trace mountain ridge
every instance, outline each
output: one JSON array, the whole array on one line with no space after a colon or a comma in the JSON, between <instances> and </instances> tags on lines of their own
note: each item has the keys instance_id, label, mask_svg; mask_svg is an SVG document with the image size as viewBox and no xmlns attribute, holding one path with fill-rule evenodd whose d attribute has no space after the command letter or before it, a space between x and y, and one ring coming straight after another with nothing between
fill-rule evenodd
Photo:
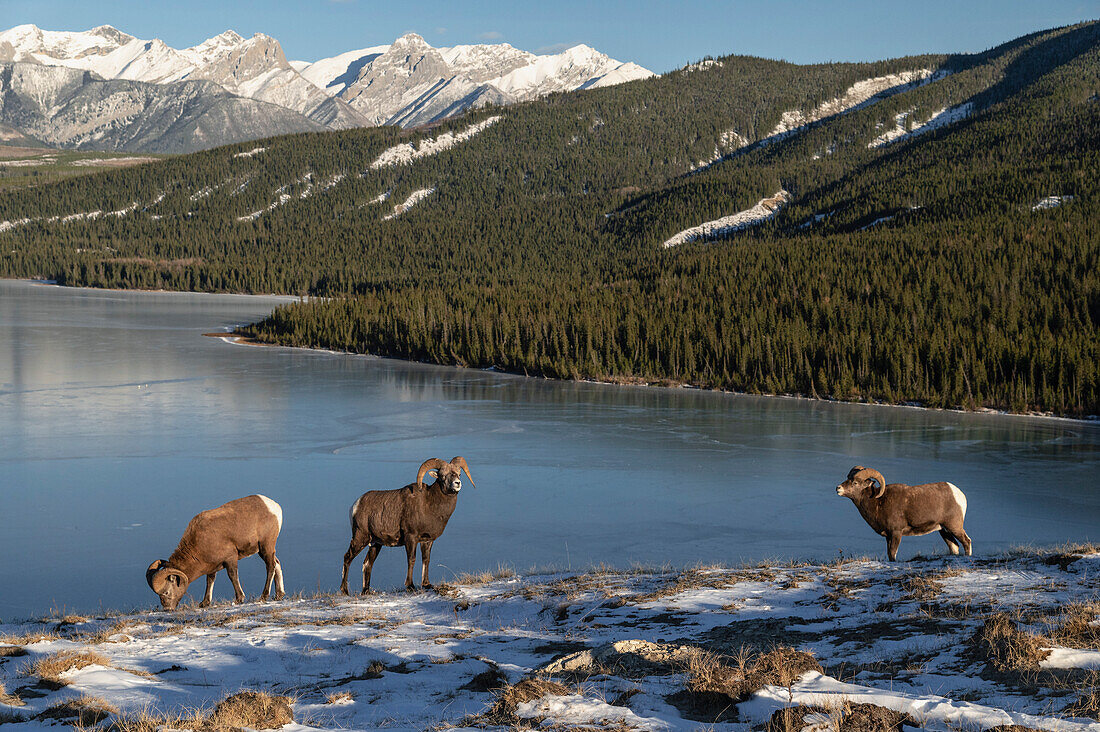
<instances>
[{"instance_id":1,"label":"mountain ridge","mask_svg":"<svg viewBox=\"0 0 1100 732\"><path fill-rule=\"evenodd\" d=\"M388 45L369 47L310 63L288 60L278 40L261 32L247 38L231 29L185 49L174 49L159 39L143 40L107 25L80 32L43 30L33 25L20 25L0 33L0 62L32 63L88 70L107 80L124 80L163 84L203 79L211 81L232 94L285 107L330 130L386 124L413 126L433 122L485 104L511 104L558 91L605 86L653 76L651 72L633 63L621 63L583 45L552 56L538 56L505 44L487 44L435 49L417 34L405 34ZM230 142L215 135L214 144Z\"/></svg>"}]
</instances>

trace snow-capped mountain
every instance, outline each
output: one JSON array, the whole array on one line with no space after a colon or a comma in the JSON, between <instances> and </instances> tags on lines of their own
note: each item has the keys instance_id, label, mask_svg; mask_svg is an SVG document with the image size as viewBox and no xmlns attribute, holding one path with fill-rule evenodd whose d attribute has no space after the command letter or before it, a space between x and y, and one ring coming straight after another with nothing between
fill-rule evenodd
<instances>
[{"instance_id":1,"label":"snow-capped mountain","mask_svg":"<svg viewBox=\"0 0 1100 732\"><path fill-rule=\"evenodd\" d=\"M48 145L67 148L153 152L188 152L228 143L297 132L321 131L327 128L291 110L229 93L209 80L192 80L158 84L124 79L105 80L93 72L80 69L21 62L0 64L0 139L11 138L17 145L24 134Z\"/></svg>"},{"instance_id":2,"label":"snow-capped mountain","mask_svg":"<svg viewBox=\"0 0 1100 732\"><path fill-rule=\"evenodd\" d=\"M466 45L435 49L416 34L406 34L390 44L363 48L311 63L288 61L278 40L258 32L249 39L231 30L189 48L175 49L158 39L143 40L106 25L82 32L48 31L32 25L21 25L0 33L0 61L65 67L92 72L97 78L163 84L200 80L212 82L230 94L283 107L329 129L386 124L410 126L438 120L487 103L504 104L532 99L553 92L605 86L654 75L634 63L621 63L583 44L555 55L540 56L503 44Z\"/></svg>"},{"instance_id":3,"label":"snow-capped mountain","mask_svg":"<svg viewBox=\"0 0 1100 732\"><path fill-rule=\"evenodd\" d=\"M578 45L556 55L539 56L504 44L466 45L435 49L416 33L403 35L390 46L375 47L347 53L306 65L296 65L304 76L333 96L344 100L377 124L397 124L409 126L428 122L488 103L505 104L533 99L550 93L610 85L654 76L652 72L632 63L622 63L585 45Z\"/></svg>"}]
</instances>

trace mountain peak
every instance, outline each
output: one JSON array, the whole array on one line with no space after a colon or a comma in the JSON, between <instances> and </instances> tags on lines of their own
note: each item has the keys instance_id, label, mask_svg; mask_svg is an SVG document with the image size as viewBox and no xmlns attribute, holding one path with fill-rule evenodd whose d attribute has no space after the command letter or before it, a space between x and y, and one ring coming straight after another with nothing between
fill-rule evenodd
<instances>
[{"instance_id":1,"label":"mountain peak","mask_svg":"<svg viewBox=\"0 0 1100 732\"><path fill-rule=\"evenodd\" d=\"M422 48L431 48L430 44L428 44L422 36L414 32L410 32L401 36L394 41L393 47L401 46L405 47Z\"/></svg>"}]
</instances>

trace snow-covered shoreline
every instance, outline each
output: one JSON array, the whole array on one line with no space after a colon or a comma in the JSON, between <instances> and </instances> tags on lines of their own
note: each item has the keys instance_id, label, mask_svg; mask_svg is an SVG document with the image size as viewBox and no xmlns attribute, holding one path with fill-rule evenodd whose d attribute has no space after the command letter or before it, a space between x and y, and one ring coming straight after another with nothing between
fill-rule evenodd
<instances>
[{"instance_id":1,"label":"snow-covered shoreline","mask_svg":"<svg viewBox=\"0 0 1100 732\"><path fill-rule=\"evenodd\" d=\"M920 559L892 565L876 559L739 567L514 574L508 571L463 578L434 592L380 594L351 598L321 594L280 601L95 617L59 617L0 626L0 714L14 731L51 725L47 710L96 703L115 710L100 720L104 725L121 720L120 730L138 713L177 714L212 705L243 689L291 697L295 721L283 729L410 729L539 725L665 730L711 728L749 731L789 706L816 704L831 714L853 713L858 703L906 714L926 729L988 729L1005 723L1050 730L1100 730L1084 697L1094 681L1100 622L1100 546L1079 546L990 557ZM1040 649L1031 657L1002 657L995 624ZM761 659L778 657L792 659L791 678L780 685L783 669L760 672Z\"/></svg>"}]
</instances>

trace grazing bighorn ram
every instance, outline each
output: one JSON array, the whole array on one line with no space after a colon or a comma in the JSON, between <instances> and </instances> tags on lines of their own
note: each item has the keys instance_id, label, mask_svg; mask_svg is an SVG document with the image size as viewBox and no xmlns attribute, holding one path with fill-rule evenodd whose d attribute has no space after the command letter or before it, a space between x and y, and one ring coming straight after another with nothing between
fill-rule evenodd
<instances>
[{"instance_id":1,"label":"grazing bighorn ram","mask_svg":"<svg viewBox=\"0 0 1100 732\"><path fill-rule=\"evenodd\" d=\"M281 566L275 554L276 543L281 529L282 509L276 502L262 495L253 495L231 501L217 508L201 512L190 521L175 551L168 560L156 560L147 569L147 582L158 595L164 609L176 609L190 583L202 576L206 575L206 591L200 607L207 607L211 602L216 572L224 568L235 590L235 603L243 602L246 596L239 583L237 567L239 559L259 553L267 566L267 577L261 599L266 601L274 579L276 591L274 599L282 599L285 593Z\"/></svg>"},{"instance_id":2,"label":"grazing bighorn ram","mask_svg":"<svg viewBox=\"0 0 1100 732\"><path fill-rule=\"evenodd\" d=\"M422 587L430 590L429 565L432 544L443 532L456 506L457 495L461 488L461 470L465 472L472 486L473 481L464 457L456 456L448 463L436 458L429 459L420 466L416 482L400 489L369 491L356 500L350 511L352 535L349 547L344 557L341 592L348 595L348 573L350 564L363 549L369 546L363 565L363 594L369 593L372 566L382 546L405 546L408 564L405 588L410 591L416 590L413 580L416 545L420 544L422 564ZM427 472L437 479L432 485L425 485L422 481Z\"/></svg>"},{"instance_id":3,"label":"grazing bighorn ram","mask_svg":"<svg viewBox=\"0 0 1100 732\"><path fill-rule=\"evenodd\" d=\"M972 554L972 544L963 526L967 505L966 497L959 488L947 481L913 486L902 484L888 484L879 471L855 465L849 472L847 479L836 487L837 494L852 500L867 523L878 533L887 538L887 551L890 561L895 561L902 536L919 536L938 530L952 554L959 555L961 542L967 556Z\"/></svg>"}]
</instances>

